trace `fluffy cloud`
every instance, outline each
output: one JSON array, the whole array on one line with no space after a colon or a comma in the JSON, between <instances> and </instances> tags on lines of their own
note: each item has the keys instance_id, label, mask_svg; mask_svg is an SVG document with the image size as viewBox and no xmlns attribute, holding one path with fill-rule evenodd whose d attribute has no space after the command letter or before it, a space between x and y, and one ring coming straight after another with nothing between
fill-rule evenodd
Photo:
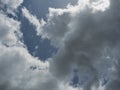
<instances>
[{"instance_id":1,"label":"fluffy cloud","mask_svg":"<svg viewBox=\"0 0 120 90\"><path fill-rule=\"evenodd\" d=\"M0 50L2 51L0 55L0 72L1 70L0 77L0 88L3 90L39 90L41 88L43 90L47 90L47 88L48 86L50 90L54 90L55 86L57 86L55 81L50 74L47 69L49 66L48 62L44 63L31 56L25 48L21 47L6 47L2 45L0 45ZM37 70L39 69L32 70L30 67L32 66L37 66L37 68L40 67L43 69L41 70ZM54 82L52 81L54 80Z\"/></svg>"},{"instance_id":2,"label":"fluffy cloud","mask_svg":"<svg viewBox=\"0 0 120 90\"><path fill-rule=\"evenodd\" d=\"M3 13L5 12L1 12L0 15L0 43L6 44L9 45L14 45L17 41L17 39L15 35L15 32L20 32L18 31L20 28L20 22L14 20L14 19L7 17L8 16Z\"/></svg>"}]
</instances>

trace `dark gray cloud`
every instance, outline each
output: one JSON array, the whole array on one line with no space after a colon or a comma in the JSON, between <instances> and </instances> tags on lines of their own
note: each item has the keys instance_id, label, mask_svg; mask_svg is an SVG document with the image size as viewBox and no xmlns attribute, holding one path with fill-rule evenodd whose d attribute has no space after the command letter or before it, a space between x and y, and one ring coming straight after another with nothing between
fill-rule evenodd
<instances>
[{"instance_id":1,"label":"dark gray cloud","mask_svg":"<svg viewBox=\"0 0 120 90\"><path fill-rule=\"evenodd\" d=\"M120 77L118 73L115 73L119 76L114 75L114 69L112 72L111 68L117 65L113 64L119 61L119 57L118 56L114 56L114 52L115 53L119 54L119 52L114 51L114 49L118 49L119 51L119 43L120 33L119 29L120 27L120 23L119 18L120 18L119 8L120 0L116 1L110 0L110 6L106 7L105 11L102 11L102 9L98 9L94 12L92 11L91 4L86 6L83 10L79 11L79 6L75 6L71 9L77 9L75 13L73 10L68 10L71 8L65 9L55 9L50 11L51 15L50 20L47 25L51 24L50 30L48 26L48 31L51 30L51 33L47 33L53 36L48 38L50 38L54 41L59 41L59 43L54 44L59 46L59 44L60 43L60 48L57 54L53 59L53 61L51 61L51 65L50 69L53 74L58 78L60 78L60 80L68 80L71 78L72 68L76 65L77 65L79 72L80 79L82 79L81 74L85 75L87 74L89 75L84 78L87 78L84 88L84 90L90 90L93 85L94 87L94 84L97 88L99 84L99 82L102 78L108 76L106 77L110 79L108 83L111 85L106 85L106 90L110 90L109 89L113 90L120 89L118 85L119 85L119 77ZM57 27L56 29L56 26L61 24L58 23L62 21L63 26L62 24L62 28ZM114 77L118 78L114 80L111 79ZM56 40L54 39L58 38L61 40ZM118 71L119 72L118 68L114 68ZM55 30L56 33L54 34L54 30ZM66 19L64 17L67 15ZM56 21L55 23L56 19L58 19L57 22ZM59 17L61 17L60 19L59 21ZM55 28L55 29L51 29L51 28ZM59 32L61 33L63 34L59 34ZM57 32L59 35L56 34ZM58 36L61 35L61 37ZM106 74L109 73L109 75Z\"/></svg>"}]
</instances>

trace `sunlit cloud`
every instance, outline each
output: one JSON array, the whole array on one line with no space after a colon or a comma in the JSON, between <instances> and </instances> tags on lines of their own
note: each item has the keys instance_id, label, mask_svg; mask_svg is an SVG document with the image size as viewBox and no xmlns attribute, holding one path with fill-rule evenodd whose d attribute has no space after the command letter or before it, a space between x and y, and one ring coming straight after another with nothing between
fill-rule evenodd
<instances>
[{"instance_id":1,"label":"sunlit cloud","mask_svg":"<svg viewBox=\"0 0 120 90\"><path fill-rule=\"evenodd\" d=\"M91 8L92 7L94 11L104 11L109 8L110 4L110 1L108 0L97 0L97 1L90 3L92 4Z\"/></svg>"}]
</instances>

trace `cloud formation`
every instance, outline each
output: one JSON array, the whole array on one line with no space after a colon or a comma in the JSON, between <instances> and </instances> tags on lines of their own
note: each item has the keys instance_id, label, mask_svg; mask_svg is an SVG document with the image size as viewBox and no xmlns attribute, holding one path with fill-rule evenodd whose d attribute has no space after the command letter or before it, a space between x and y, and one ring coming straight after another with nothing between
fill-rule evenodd
<instances>
[{"instance_id":1,"label":"cloud formation","mask_svg":"<svg viewBox=\"0 0 120 90\"><path fill-rule=\"evenodd\" d=\"M83 82L82 86L84 90L91 90L91 89L94 85L96 88L100 86L100 81L104 82L104 79L107 79L107 84L106 84L104 89L107 90L113 90L120 89L118 85L120 84L119 77L119 70L118 68L119 64L118 64L116 69L116 62L118 63L119 62L119 41L120 35L119 28L119 19L120 15L119 10L119 5L120 1L106 0L83 0L85 1L79 0L77 5L73 6L68 4L67 8L63 9L58 9L50 8L49 11L48 19L46 23L41 30L43 30L44 34L40 34L44 37L46 37L50 39L55 46L59 47L59 51L58 52L53 59L50 64L50 69L54 76L64 81L69 81L71 77L71 73L73 72L73 68L76 66L78 70L78 74L81 84L81 80Z\"/></svg>"},{"instance_id":2,"label":"cloud formation","mask_svg":"<svg viewBox=\"0 0 120 90\"><path fill-rule=\"evenodd\" d=\"M19 30L20 26L20 22L11 18L7 17L2 11L0 14L0 23L3 23L0 26L0 33L4 33L0 35L0 50L3 51L0 55L0 72L1 70L0 77L0 89L5 90L119 90L120 88L120 62L119 58L120 50L119 44L120 32L119 30L120 26L120 17L119 8L120 0L114 1L116 0L78 0L78 3L75 5L70 5L70 4L63 9L59 8L55 9L56 8L49 8L48 18L47 21L42 21L38 20L36 16L31 14L25 7L22 10L23 15L28 19L30 23L34 25L38 34L44 38L47 38L51 40L51 43L59 49L57 53L52 57L51 57L49 61L45 62L38 61L38 59L30 55L26 48L23 45L17 46L16 42L20 40L16 37L14 32ZM77 75L79 79L78 87L73 87L69 84L73 76L73 70L77 68ZM42 65L43 71L39 70ZM11 47L11 43L15 45ZM12 38L8 38L9 35ZM3 43L7 43L8 47L7 45ZM48 68L46 72L46 67Z\"/></svg>"}]
</instances>

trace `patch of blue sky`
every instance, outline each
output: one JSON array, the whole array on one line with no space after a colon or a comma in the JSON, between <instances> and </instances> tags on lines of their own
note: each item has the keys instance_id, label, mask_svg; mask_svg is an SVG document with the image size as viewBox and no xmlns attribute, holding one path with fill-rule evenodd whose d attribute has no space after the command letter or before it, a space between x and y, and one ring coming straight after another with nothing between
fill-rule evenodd
<instances>
[{"instance_id":1,"label":"patch of blue sky","mask_svg":"<svg viewBox=\"0 0 120 90\"><path fill-rule=\"evenodd\" d=\"M44 61L45 60L50 57L52 57L53 54L56 53L57 49L53 46L51 45L50 40L46 39L42 40L44 39L41 39L41 37L36 35L35 27L31 24L28 22L28 20L23 17L21 17L21 22L22 22L21 26L21 30L23 34L23 40L25 44L27 47L27 48L31 55L32 55L39 58L40 59Z\"/></svg>"},{"instance_id":2,"label":"patch of blue sky","mask_svg":"<svg viewBox=\"0 0 120 90\"><path fill-rule=\"evenodd\" d=\"M74 72L73 77L70 83L70 85L74 87L78 87L79 85L79 78L77 72L78 72L76 68L73 72Z\"/></svg>"},{"instance_id":3,"label":"patch of blue sky","mask_svg":"<svg viewBox=\"0 0 120 90\"><path fill-rule=\"evenodd\" d=\"M89 79L89 74L85 74L79 77L79 73L77 68L76 67L73 71L73 77L70 83L70 85L74 87L74 88L84 86L87 82L88 80L89 82L90 77Z\"/></svg>"}]
</instances>

